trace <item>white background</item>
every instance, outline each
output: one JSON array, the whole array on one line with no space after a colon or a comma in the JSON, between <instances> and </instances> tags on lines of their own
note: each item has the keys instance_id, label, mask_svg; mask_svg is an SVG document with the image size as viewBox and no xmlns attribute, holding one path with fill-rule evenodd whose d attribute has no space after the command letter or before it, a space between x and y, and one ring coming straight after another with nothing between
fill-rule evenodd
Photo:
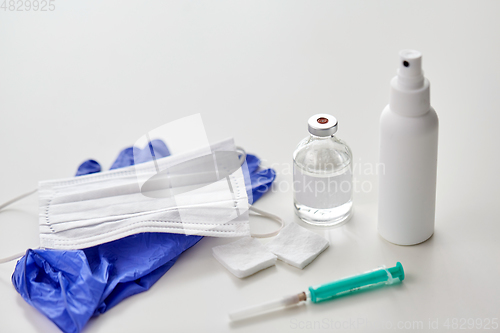
<instances>
[{"instance_id":1,"label":"white background","mask_svg":"<svg viewBox=\"0 0 500 333\"><path fill-rule=\"evenodd\" d=\"M107 313L89 322L84 332L265 332L308 331L309 324L326 330L341 324L345 330L378 331L385 327L422 321L427 331L429 318L443 330L446 319L490 319L500 317L499 203L500 39L500 1L54 1L55 12L17 12L0 9L0 203L36 187L39 180L73 176L80 162L93 157L107 170L121 149L132 144L147 131L179 118L201 112L210 141L231 136L249 152L255 153L279 171L275 186L256 206L281 216L289 223L300 223L293 213L290 170L291 156L297 142L307 135L307 118L314 113L331 113L339 119L339 136L352 147L355 162L362 167L355 178L371 191L355 193L355 215L347 225L336 229L313 229L331 240L331 247L302 271L279 261L275 266L243 280L230 275L211 255L212 247L232 240L207 238L181 256L177 263L148 292L128 298ZM412 48L422 51L425 74L431 82L431 102L440 117L440 133L435 236L419 246L401 247L385 242L376 232L377 198L377 178L367 167L378 161L378 117L388 101L390 78L396 74L399 49ZM304 290L310 286L384 265L392 266L401 261L408 276L402 285L380 289L317 305L311 304L238 324L228 324L228 311ZM15 291L10 280L16 262L0 265L0 332L58 332L57 327L28 304ZM0 213L0 258L38 246L37 200L35 195ZM264 221L253 220L255 228L264 228ZM358 319L372 324L357 325Z\"/></svg>"}]
</instances>

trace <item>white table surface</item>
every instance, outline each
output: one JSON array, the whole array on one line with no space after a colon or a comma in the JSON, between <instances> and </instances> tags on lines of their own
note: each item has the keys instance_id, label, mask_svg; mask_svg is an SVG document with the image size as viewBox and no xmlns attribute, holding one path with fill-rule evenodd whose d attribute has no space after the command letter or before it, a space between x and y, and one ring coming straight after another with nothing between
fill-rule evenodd
<instances>
[{"instance_id":1,"label":"white table surface","mask_svg":"<svg viewBox=\"0 0 500 333\"><path fill-rule=\"evenodd\" d=\"M278 261L275 266L245 279L235 278L212 257L211 248L234 239L206 238L187 252L149 291L129 298L103 315L90 321L83 332L277 332L323 330L376 332L390 327L429 330L429 320L440 330L472 318L483 324L500 317L500 242L499 119L500 109L500 1L78 1L54 0L56 11L20 12L0 9L0 203L35 188L39 180L73 176L81 161L93 157L107 170L121 149L132 144L148 130L187 115L201 113L210 141L233 136L237 143L275 167L279 174L273 188L255 206L279 215L289 223L300 223L293 213L290 170L291 156L298 141L307 135L306 119L314 113L328 112L339 118L339 137L347 141L361 170L354 176L366 188L355 193L355 215L347 225L333 229L312 229L330 239L331 246L303 271ZM389 80L395 75L399 49L414 48L424 53L424 70L432 85L431 101L440 118L440 134L435 235L422 245L403 247L387 243L377 233L377 176L369 171L378 158L378 118L389 97ZM302 290L314 285L384 265L393 266L398 260L405 266L405 283L317 305L311 304L237 324L228 323L227 312ZM58 328L21 298L10 283L15 262L0 265L0 332L59 332ZM0 258L38 246L37 199L35 195L0 213ZM263 229L267 224L262 220L252 219L253 229Z\"/></svg>"}]
</instances>

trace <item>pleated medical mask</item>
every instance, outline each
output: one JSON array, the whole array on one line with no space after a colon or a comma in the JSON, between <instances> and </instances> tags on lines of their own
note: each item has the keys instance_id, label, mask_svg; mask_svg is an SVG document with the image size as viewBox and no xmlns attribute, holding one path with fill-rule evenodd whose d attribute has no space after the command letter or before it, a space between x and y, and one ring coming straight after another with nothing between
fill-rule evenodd
<instances>
[{"instance_id":1,"label":"pleated medical mask","mask_svg":"<svg viewBox=\"0 0 500 333\"><path fill-rule=\"evenodd\" d=\"M174 155L129 167L73 178L39 182L39 206L40 246L44 248L63 249L82 249L119 239L131 235L146 232L161 232L191 235L226 237L250 236L248 212L248 189L245 182L249 183L245 162L240 165L236 148L231 138L210 146L211 153L207 154L205 149Z\"/></svg>"}]
</instances>

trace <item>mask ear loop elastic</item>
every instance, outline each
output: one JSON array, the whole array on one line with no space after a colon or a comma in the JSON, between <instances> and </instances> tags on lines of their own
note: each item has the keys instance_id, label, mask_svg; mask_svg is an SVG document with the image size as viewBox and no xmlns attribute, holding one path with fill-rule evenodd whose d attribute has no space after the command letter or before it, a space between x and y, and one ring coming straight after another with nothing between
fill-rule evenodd
<instances>
[{"instance_id":1,"label":"mask ear loop elastic","mask_svg":"<svg viewBox=\"0 0 500 333\"><path fill-rule=\"evenodd\" d=\"M0 206L0 210L1 210L10 205L38 191L37 190L37 189L33 189L35 190L30 191L8 201ZM0 264L1 264L20 258L26 253L22 252L24 253L19 253L5 258L1 258L0 260Z\"/></svg>"},{"instance_id":2,"label":"mask ear loop elastic","mask_svg":"<svg viewBox=\"0 0 500 333\"><path fill-rule=\"evenodd\" d=\"M277 222L281 225L280 226L276 231L269 233L261 234L257 234L251 233L251 236L255 238L266 238L276 236L281 230L284 226L284 224L283 220L279 217L256 208L255 207L250 205L249 208L250 211L258 215L263 217L268 218ZM240 153L239 158L241 167L246 160L247 155L245 150L241 147L236 147L236 150Z\"/></svg>"},{"instance_id":3,"label":"mask ear loop elastic","mask_svg":"<svg viewBox=\"0 0 500 333\"><path fill-rule=\"evenodd\" d=\"M10 205L32 194L38 191L35 189L31 191L23 194L15 198L14 198L7 202L1 205L0 206L0 210L1 210Z\"/></svg>"},{"instance_id":4,"label":"mask ear loop elastic","mask_svg":"<svg viewBox=\"0 0 500 333\"><path fill-rule=\"evenodd\" d=\"M265 238L272 237L278 235L278 234L284 226L284 224L283 220L279 217L256 208L253 206L249 206L249 210L252 212L256 213L260 216L268 218L280 223L280 227L276 230L272 232L263 234L259 234L251 233L251 236L255 238Z\"/></svg>"},{"instance_id":5,"label":"mask ear loop elastic","mask_svg":"<svg viewBox=\"0 0 500 333\"><path fill-rule=\"evenodd\" d=\"M246 161L246 158L247 154L245 150L241 147L237 146L236 149L240 154L238 157L240 164L241 167Z\"/></svg>"}]
</instances>

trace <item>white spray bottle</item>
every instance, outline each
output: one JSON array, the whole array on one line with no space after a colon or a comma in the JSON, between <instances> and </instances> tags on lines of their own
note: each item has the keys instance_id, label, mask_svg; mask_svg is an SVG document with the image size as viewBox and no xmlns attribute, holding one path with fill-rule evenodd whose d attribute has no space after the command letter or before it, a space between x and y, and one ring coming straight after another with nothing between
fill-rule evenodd
<instances>
[{"instance_id":1,"label":"white spray bottle","mask_svg":"<svg viewBox=\"0 0 500 333\"><path fill-rule=\"evenodd\" d=\"M438 140L438 118L436 112L430 105L430 82L423 76L422 65L422 53L412 50L402 50L400 54L399 68L396 76L391 81L390 103L383 111L380 120L380 156L378 230L380 235L391 243L402 245L413 245L423 242L432 236L434 231Z\"/></svg>"}]
</instances>

